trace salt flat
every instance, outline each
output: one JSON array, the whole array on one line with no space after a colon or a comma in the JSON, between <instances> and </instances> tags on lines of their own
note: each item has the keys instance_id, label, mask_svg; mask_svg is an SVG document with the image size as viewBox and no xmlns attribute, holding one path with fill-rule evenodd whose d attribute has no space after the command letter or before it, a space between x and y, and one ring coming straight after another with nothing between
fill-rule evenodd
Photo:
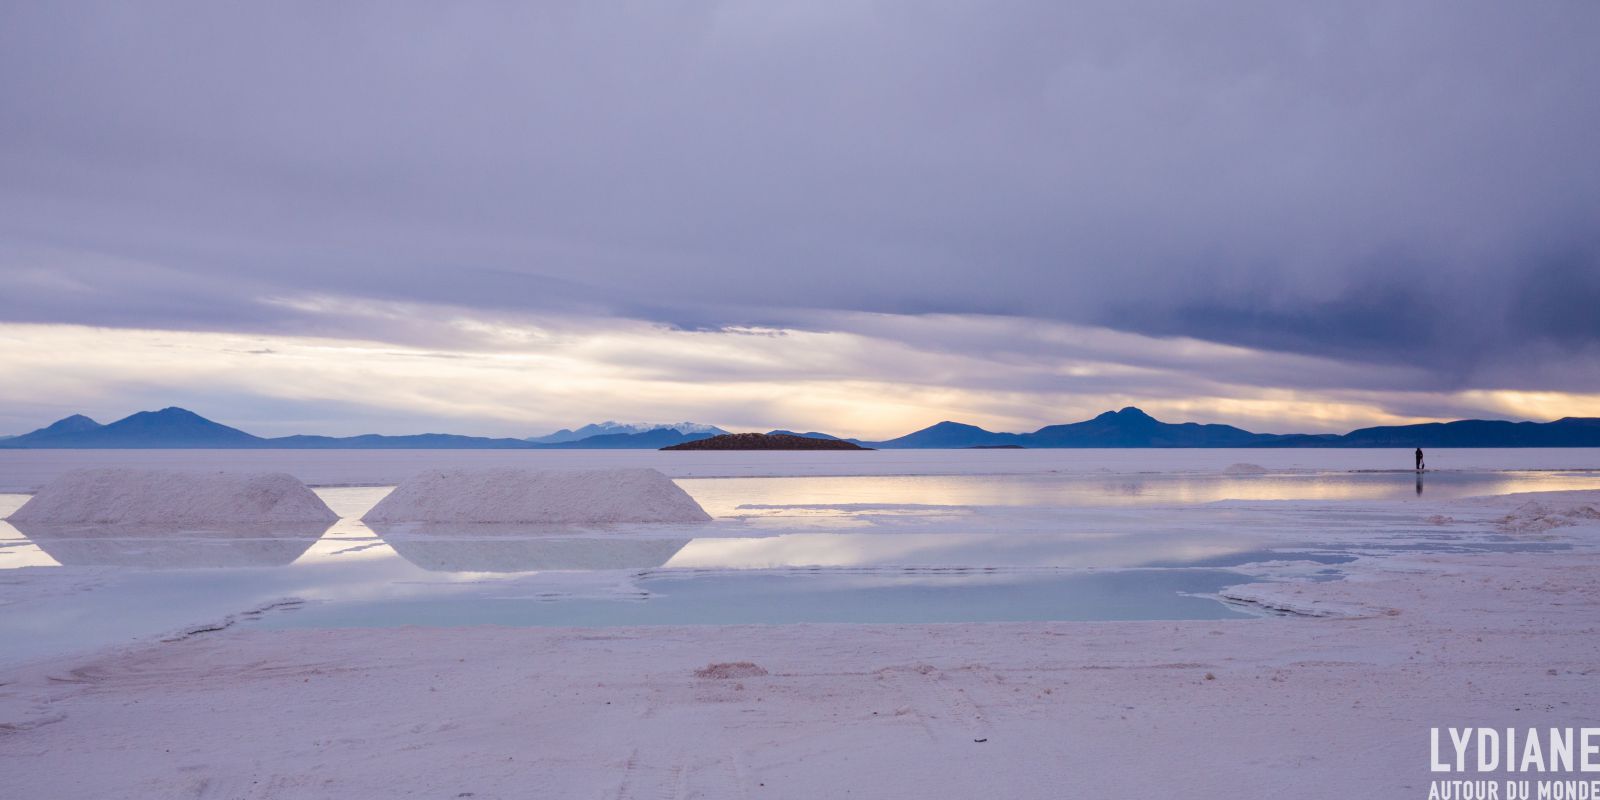
<instances>
[{"instance_id":1,"label":"salt flat","mask_svg":"<svg viewBox=\"0 0 1600 800\"><path fill-rule=\"evenodd\" d=\"M1589 724L1600 697L1595 556L1559 559L1531 556L1411 558L1357 580L1296 587L1296 602L1316 600L1360 610L1354 617L1187 623L1061 623L907 626L762 626L616 630L469 628L217 633L30 667L6 675L0 755L10 793L22 797L720 797L1137 797L1260 798L1426 797L1428 727L1447 724L1540 726ZM766 674L724 679L696 676L709 664L749 661Z\"/></svg>"},{"instance_id":2,"label":"salt flat","mask_svg":"<svg viewBox=\"0 0 1600 800\"><path fill-rule=\"evenodd\" d=\"M311 486L393 485L424 470L498 466L530 468L597 469L640 467L655 468L675 478L753 476L1016 474L1101 471L1118 474L1193 472L1221 472L1234 463L1254 463L1272 470L1329 471L1410 469L1409 450L1314 449L893 450L838 452L738 452L619 450L559 450L535 451L449 450L0 450L0 492L29 492L63 472L73 468L130 466L144 468L220 469L288 472ZM1430 466L1446 470L1600 469L1600 458L1594 448L1535 448L1531 449L1443 449L1431 451Z\"/></svg>"},{"instance_id":3,"label":"salt flat","mask_svg":"<svg viewBox=\"0 0 1600 800\"><path fill-rule=\"evenodd\" d=\"M1460 452L1459 472L1430 473L1419 495L1412 474L1360 473L1373 453L1336 451L1220 453L1156 455L1189 474L1135 471L1132 456L1058 451L1030 456L1030 470L981 476L991 453L919 453L929 477L680 479L716 519L696 528L610 529L466 536L451 530L405 536L364 528L356 519L385 489L319 489L342 519L319 538L294 544L246 540L31 542L0 524L0 563L39 548L40 565L0 570L0 641L32 643L30 655L0 657L0 768L8 794L31 797L837 797L1427 797L1430 726L1592 726L1600 698L1600 490L1592 473L1489 471L1485 452L1525 467L1595 468L1594 451ZM1161 604L1133 620L850 624L627 624L632 594L670 594L675 579L864 580L899 590L958 586L976 570L985 576L1108 575L1228 569L1241 581L1193 602L1226 604L1232 618L1160 619ZM518 607L551 612L596 603L623 615L579 628L522 619ZM303 548L288 566L177 569L171 558L281 558L284 546ZM435 615L438 609L511 608L501 625ZM1245 459L1291 474L1228 474L1226 466ZM781 467L764 454L735 463L751 477ZM373 477L372 463L338 463L344 477ZM977 618L1007 620L1004 602ZM790 464L803 475L835 464ZM331 467L280 462L286 472Z\"/></svg>"}]
</instances>

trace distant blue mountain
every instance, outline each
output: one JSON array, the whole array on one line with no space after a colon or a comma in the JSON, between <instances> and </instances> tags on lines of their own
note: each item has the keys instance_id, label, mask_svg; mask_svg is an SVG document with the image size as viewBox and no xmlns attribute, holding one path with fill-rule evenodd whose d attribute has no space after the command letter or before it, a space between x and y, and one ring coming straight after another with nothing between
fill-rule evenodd
<instances>
[{"instance_id":1,"label":"distant blue mountain","mask_svg":"<svg viewBox=\"0 0 1600 800\"><path fill-rule=\"evenodd\" d=\"M448 434L429 433L410 435L386 435L370 434L347 437L333 437L309 435L299 435L266 439L260 447L280 449L532 449L526 441L512 438L490 438Z\"/></svg>"},{"instance_id":2,"label":"distant blue mountain","mask_svg":"<svg viewBox=\"0 0 1600 800\"><path fill-rule=\"evenodd\" d=\"M621 434L639 434L666 429L674 430L684 435L703 433L710 435L720 435L728 432L716 426L691 422L669 423L621 423L613 421L585 425L577 429L564 429L540 437L528 437L526 441L539 444L562 444L574 442L597 436Z\"/></svg>"},{"instance_id":3,"label":"distant blue mountain","mask_svg":"<svg viewBox=\"0 0 1600 800\"><path fill-rule=\"evenodd\" d=\"M795 430L778 429L765 432L772 437L794 437L817 438L828 438L837 442L849 442L855 445L865 445L859 438L847 438L837 437L833 434L825 434L819 430L806 430L805 434L801 434Z\"/></svg>"},{"instance_id":4,"label":"distant blue mountain","mask_svg":"<svg viewBox=\"0 0 1600 800\"><path fill-rule=\"evenodd\" d=\"M1432 447L1439 448L1462 447L1600 447L1600 418L1577 418L1570 417L1546 423L1474 420L1365 428L1337 437L1293 435L1277 437L1267 446L1280 447Z\"/></svg>"},{"instance_id":5,"label":"distant blue mountain","mask_svg":"<svg viewBox=\"0 0 1600 800\"><path fill-rule=\"evenodd\" d=\"M1255 433L1228 425L1162 422L1132 406L1081 422L1043 427L1032 433L999 433L960 423L943 422L893 440L863 443L877 448L961 448L1018 445L1029 448L1154 448L1355 447L1600 447L1600 418L1567 418L1547 423L1472 420L1359 429L1346 434L1294 434L1282 435Z\"/></svg>"},{"instance_id":6,"label":"distant blue mountain","mask_svg":"<svg viewBox=\"0 0 1600 800\"><path fill-rule=\"evenodd\" d=\"M25 439L35 442L68 441L77 435L104 427L99 422L80 414L73 414L50 425L19 436L10 437L13 441Z\"/></svg>"},{"instance_id":7,"label":"distant blue mountain","mask_svg":"<svg viewBox=\"0 0 1600 800\"><path fill-rule=\"evenodd\" d=\"M258 437L214 422L181 408L169 408L154 412L141 412L105 426L83 415L73 415L46 427L18 437L0 440L0 448L62 448L85 449L139 448L330 449L653 449L717 435L722 430L711 426L682 425L703 428L702 432L682 433L673 427L660 427L640 433L615 433L544 445L515 438L494 438L435 433L393 436L373 434L344 437L297 435L273 438Z\"/></svg>"},{"instance_id":8,"label":"distant blue mountain","mask_svg":"<svg viewBox=\"0 0 1600 800\"><path fill-rule=\"evenodd\" d=\"M0 443L0 447L53 448L234 448L259 446L264 440L240 430L213 422L184 409L171 407L158 411L139 412L105 426L83 415L69 416L49 426Z\"/></svg>"},{"instance_id":9,"label":"distant blue mountain","mask_svg":"<svg viewBox=\"0 0 1600 800\"><path fill-rule=\"evenodd\" d=\"M83 415L69 416L45 428L0 442L1 448L141 449L353 449L528 448L529 444L515 439L498 439L440 434L405 436L368 435L351 437L300 436L263 438L212 421L185 409L173 407L151 412L140 412L104 426Z\"/></svg>"},{"instance_id":10,"label":"distant blue mountain","mask_svg":"<svg viewBox=\"0 0 1600 800\"><path fill-rule=\"evenodd\" d=\"M580 440L542 444L532 444L529 446L540 449L654 449L712 437L720 434L707 431L684 433L672 428L660 428L638 433L619 433L591 436Z\"/></svg>"},{"instance_id":11,"label":"distant blue mountain","mask_svg":"<svg viewBox=\"0 0 1600 800\"><path fill-rule=\"evenodd\" d=\"M1229 425L1188 423L1174 424L1160 422L1134 406L1117 411L1103 413L1093 419L1077 423L1047 426L1030 434L1022 435L1019 443L1027 447L1080 447L1103 448L1134 447L1246 447L1261 444L1272 438L1271 434L1256 434Z\"/></svg>"},{"instance_id":12,"label":"distant blue mountain","mask_svg":"<svg viewBox=\"0 0 1600 800\"><path fill-rule=\"evenodd\" d=\"M996 433L971 425L949 421L944 421L904 436L880 442L868 442L869 446L885 449L905 448L952 449L1009 444L1022 444L1022 435L1011 433Z\"/></svg>"},{"instance_id":13,"label":"distant blue mountain","mask_svg":"<svg viewBox=\"0 0 1600 800\"><path fill-rule=\"evenodd\" d=\"M1190 423L1174 424L1160 422L1139 409L1130 407L1117 411L1104 413L1092 419L1076 423L1047 426L1030 433L996 433L974 426L951 422L943 422L905 436L875 444L883 448L960 448L1018 446L1029 448L1246 447L1264 444L1275 437L1269 434L1256 434L1231 426Z\"/></svg>"},{"instance_id":14,"label":"distant blue mountain","mask_svg":"<svg viewBox=\"0 0 1600 800\"><path fill-rule=\"evenodd\" d=\"M1030 433L1004 433L948 421L884 442L843 441L884 449L1001 447L1056 448L1363 447L1385 448L1440 447L1600 447L1600 418L1568 418L1546 423L1474 420L1365 428L1345 434L1261 434L1226 425L1160 422L1137 408L1129 407L1077 423L1047 426ZM657 449L716 436L721 429L705 425L686 432L671 425L638 432L607 433L574 440L541 443L511 438L493 438L434 433L402 436L368 435L341 437L299 435L264 439L176 407L134 414L105 426L83 415L72 415L41 429L0 441L0 449L53 448L414 449ZM821 439L840 438L816 431L796 435Z\"/></svg>"}]
</instances>

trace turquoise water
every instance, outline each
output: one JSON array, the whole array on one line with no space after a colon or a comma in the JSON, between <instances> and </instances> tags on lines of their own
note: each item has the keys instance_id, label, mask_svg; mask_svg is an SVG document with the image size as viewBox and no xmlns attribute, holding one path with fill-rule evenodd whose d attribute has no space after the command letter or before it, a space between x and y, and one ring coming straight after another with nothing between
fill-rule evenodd
<instances>
[{"instance_id":1,"label":"turquoise water","mask_svg":"<svg viewBox=\"0 0 1600 800\"><path fill-rule=\"evenodd\" d=\"M445 596L320 604L262 618L264 627L385 627L402 625L627 626L702 624L909 623L1076 620L1224 619L1246 616L1200 594L1250 580L1244 575L1223 570L1181 569L1087 573L962 571L950 573L898 571L852 572L676 574L667 571L633 580L630 591L606 598L507 593L503 590Z\"/></svg>"},{"instance_id":2,"label":"turquoise water","mask_svg":"<svg viewBox=\"0 0 1600 800\"><path fill-rule=\"evenodd\" d=\"M1089 621L1109 619L1229 619L1246 617L1207 597L1197 597L1249 579L1225 570L1137 570L1102 573L896 573L660 574L634 582L638 592L607 598L477 594L366 602L326 603L261 619L263 627L379 627L402 626L681 626L685 624L788 624L792 622L980 622Z\"/></svg>"}]
</instances>

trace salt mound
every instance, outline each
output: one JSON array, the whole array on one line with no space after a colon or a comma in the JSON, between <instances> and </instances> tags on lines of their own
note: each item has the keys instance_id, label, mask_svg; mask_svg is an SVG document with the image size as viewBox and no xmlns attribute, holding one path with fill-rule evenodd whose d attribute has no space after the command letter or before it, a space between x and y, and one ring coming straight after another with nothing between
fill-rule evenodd
<instances>
[{"instance_id":1,"label":"salt mound","mask_svg":"<svg viewBox=\"0 0 1600 800\"><path fill-rule=\"evenodd\" d=\"M734 679L766 676L770 673L764 668L751 661L714 663L694 671L696 677L708 679Z\"/></svg>"},{"instance_id":2,"label":"salt mound","mask_svg":"<svg viewBox=\"0 0 1600 800\"><path fill-rule=\"evenodd\" d=\"M509 468L428 471L405 481L367 513L362 520L369 523L544 523L569 524L650 523L691 523L711 520L698 503L660 471L649 469L622 469L575 471L540 471Z\"/></svg>"},{"instance_id":3,"label":"salt mound","mask_svg":"<svg viewBox=\"0 0 1600 800\"><path fill-rule=\"evenodd\" d=\"M1578 525L1587 521L1600 520L1600 510L1589 504L1576 503L1542 502L1538 500L1531 500L1520 505L1509 514L1496 520L1501 529L1510 532L1541 532L1556 528Z\"/></svg>"},{"instance_id":4,"label":"salt mound","mask_svg":"<svg viewBox=\"0 0 1600 800\"><path fill-rule=\"evenodd\" d=\"M8 519L13 523L202 526L248 523L333 523L338 517L314 493L295 478L285 473L190 472L120 468L72 470L47 484Z\"/></svg>"},{"instance_id":5,"label":"salt mound","mask_svg":"<svg viewBox=\"0 0 1600 800\"><path fill-rule=\"evenodd\" d=\"M1269 471L1263 466L1251 463L1241 463L1232 464L1225 468L1224 472L1228 474L1265 474Z\"/></svg>"}]
</instances>

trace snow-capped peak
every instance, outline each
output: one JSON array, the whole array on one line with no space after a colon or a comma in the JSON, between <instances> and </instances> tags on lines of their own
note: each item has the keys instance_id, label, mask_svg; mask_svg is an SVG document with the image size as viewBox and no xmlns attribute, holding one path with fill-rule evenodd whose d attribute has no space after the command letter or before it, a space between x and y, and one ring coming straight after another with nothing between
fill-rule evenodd
<instances>
[{"instance_id":1,"label":"snow-capped peak","mask_svg":"<svg viewBox=\"0 0 1600 800\"><path fill-rule=\"evenodd\" d=\"M527 440L538 443L559 443L576 441L594 436L622 434L638 434L658 430L672 430L685 435L700 433L722 434L727 432L713 425L690 422L668 423L626 423L608 420L604 422L588 424L576 429L565 429L543 436L531 437Z\"/></svg>"}]
</instances>

